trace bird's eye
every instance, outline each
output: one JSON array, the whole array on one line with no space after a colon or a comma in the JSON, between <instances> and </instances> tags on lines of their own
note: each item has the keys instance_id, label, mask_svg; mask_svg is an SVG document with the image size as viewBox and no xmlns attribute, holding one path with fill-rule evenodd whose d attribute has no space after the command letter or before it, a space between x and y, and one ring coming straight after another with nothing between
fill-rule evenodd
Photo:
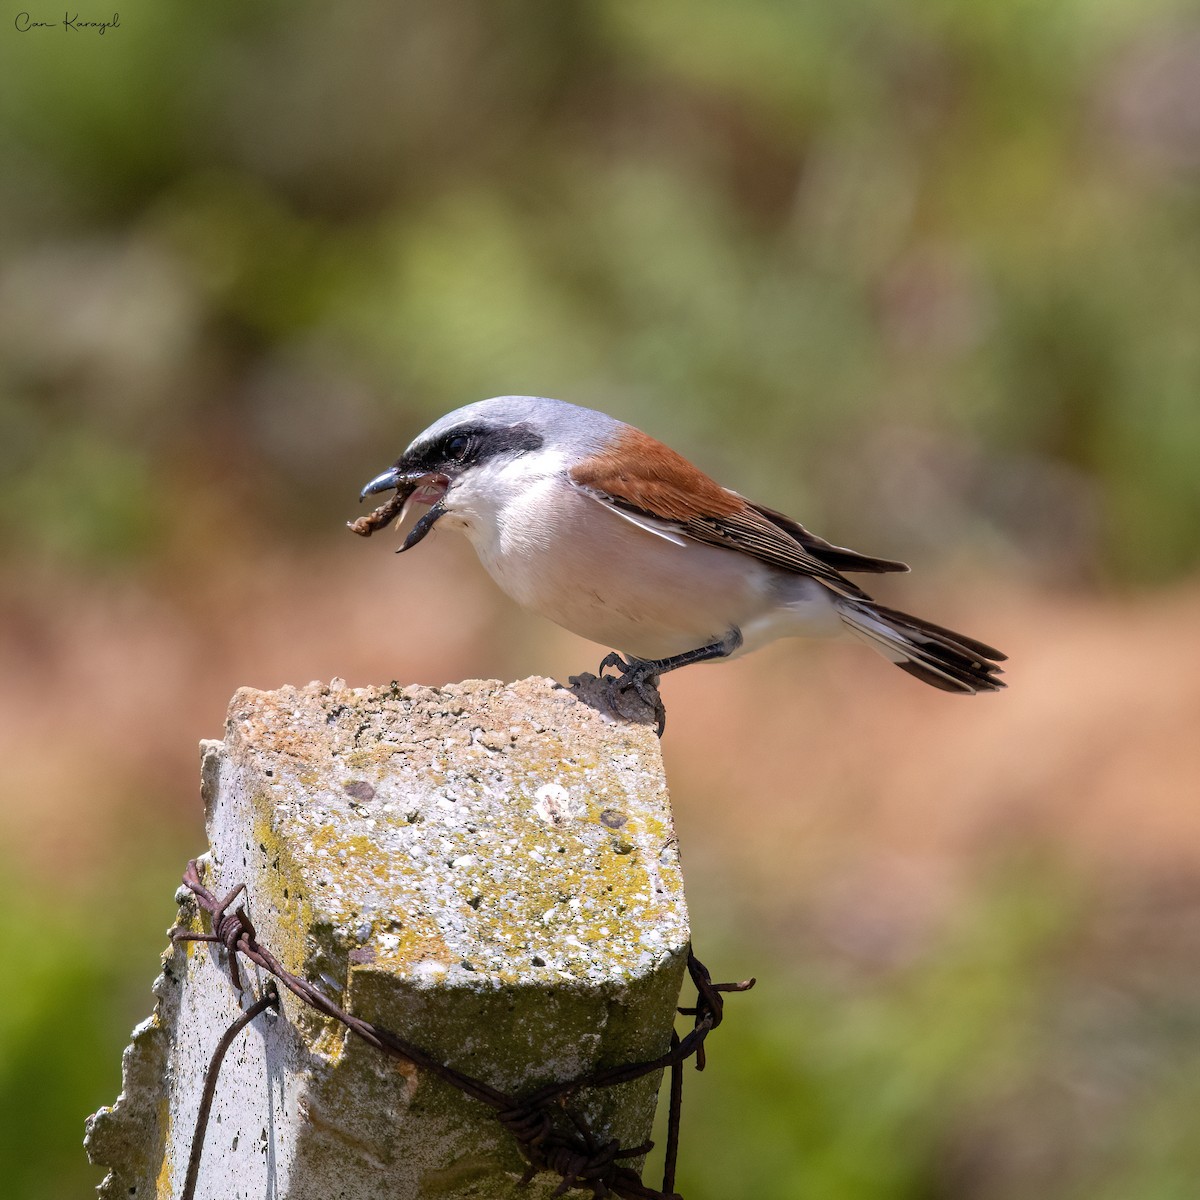
<instances>
[{"instance_id":1,"label":"bird's eye","mask_svg":"<svg viewBox=\"0 0 1200 1200\"><path fill-rule=\"evenodd\" d=\"M472 441L469 436L460 434L449 438L445 446L446 457L451 460L460 461L466 457Z\"/></svg>"}]
</instances>

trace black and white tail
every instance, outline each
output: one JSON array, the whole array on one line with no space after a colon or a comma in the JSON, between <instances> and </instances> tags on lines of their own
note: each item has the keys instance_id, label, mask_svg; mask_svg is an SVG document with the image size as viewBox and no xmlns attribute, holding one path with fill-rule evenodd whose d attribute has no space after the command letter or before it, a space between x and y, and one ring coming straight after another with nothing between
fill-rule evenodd
<instances>
[{"instance_id":1,"label":"black and white tail","mask_svg":"<svg viewBox=\"0 0 1200 1200\"><path fill-rule=\"evenodd\" d=\"M967 694L998 690L1006 686L998 677L1002 672L998 664L1007 657L991 646L916 617L869 601L839 596L837 607L840 618L852 633L908 673L930 685L946 691Z\"/></svg>"}]
</instances>

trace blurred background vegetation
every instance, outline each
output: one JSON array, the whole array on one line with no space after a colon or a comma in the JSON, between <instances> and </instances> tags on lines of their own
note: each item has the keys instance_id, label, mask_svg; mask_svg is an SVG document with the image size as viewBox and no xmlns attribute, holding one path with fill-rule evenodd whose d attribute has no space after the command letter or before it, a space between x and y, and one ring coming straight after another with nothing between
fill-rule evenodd
<instances>
[{"instance_id":1,"label":"blurred background vegetation","mask_svg":"<svg viewBox=\"0 0 1200 1200\"><path fill-rule=\"evenodd\" d=\"M488 394L535 392L607 408L688 452L727 482L843 543L918 565L886 595L1012 651L1011 692L972 703L930 693L852 647L791 647L669 681L667 754L701 953L719 977L759 974L760 989L736 1001L686 1113L682 1191L691 1200L744 1196L838 1200L1167 1200L1196 1194L1200 1037L1200 750L1200 629L1200 10L1183 0L811 0L615 0L319 4L206 2L122 8L116 30L0 29L0 1160L0 1191L31 1200L76 1196L98 1181L80 1150L83 1116L117 1094L120 1046L143 1015L182 864L203 846L194 743L218 732L233 688L343 676L355 683L579 671L601 652L510 609L455 539L433 539L403 562L344 533L358 490L437 414Z\"/></svg>"}]
</instances>

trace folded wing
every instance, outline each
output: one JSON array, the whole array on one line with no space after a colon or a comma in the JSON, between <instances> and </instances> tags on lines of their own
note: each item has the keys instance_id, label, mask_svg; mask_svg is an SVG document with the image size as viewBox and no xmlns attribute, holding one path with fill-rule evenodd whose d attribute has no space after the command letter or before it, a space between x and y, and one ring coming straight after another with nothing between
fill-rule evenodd
<instances>
[{"instance_id":1,"label":"folded wing","mask_svg":"<svg viewBox=\"0 0 1200 1200\"><path fill-rule=\"evenodd\" d=\"M868 600L867 593L842 575L841 571L877 573L908 570L904 563L859 554L828 542L782 514L751 502L717 483L669 447L630 427L612 446L569 471L571 482L589 497L650 532L676 543L683 539L742 552L780 569L816 578L840 595Z\"/></svg>"}]
</instances>

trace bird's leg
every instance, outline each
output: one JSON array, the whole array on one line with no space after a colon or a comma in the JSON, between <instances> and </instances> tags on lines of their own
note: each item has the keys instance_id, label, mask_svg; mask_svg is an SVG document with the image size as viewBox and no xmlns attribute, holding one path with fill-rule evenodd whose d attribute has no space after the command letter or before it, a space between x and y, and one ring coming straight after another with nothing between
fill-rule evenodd
<instances>
[{"instance_id":1,"label":"bird's leg","mask_svg":"<svg viewBox=\"0 0 1200 1200\"><path fill-rule=\"evenodd\" d=\"M722 640L658 660L626 659L615 652L610 652L601 663L599 669L602 674L608 667L617 667L620 672L618 679L625 688L632 687L641 694L641 688L648 683L655 683L661 674L702 661L707 661L732 655L742 645L743 639L740 629L732 628Z\"/></svg>"},{"instance_id":2,"label":"bird's leg","mask_svg":"<svg viewBox=\"0 0 1200 1200\"><path fill-rule=\"evenodd\" d=\"M732 654L741 646L743 638L740 630L735 627L720 641L658 660L627 659L615 652L610 652L602 661L598 670L600 677L608 680L611 693L622 693L632 689L644 703L655 711L657 720L657 733L661 737L665 729L665 708L658 691L658 682L661 674L699 662L726 657ZM619 673L616 677L603 674L610 667L616 667Z\"/></svg>"}]
</instances>

